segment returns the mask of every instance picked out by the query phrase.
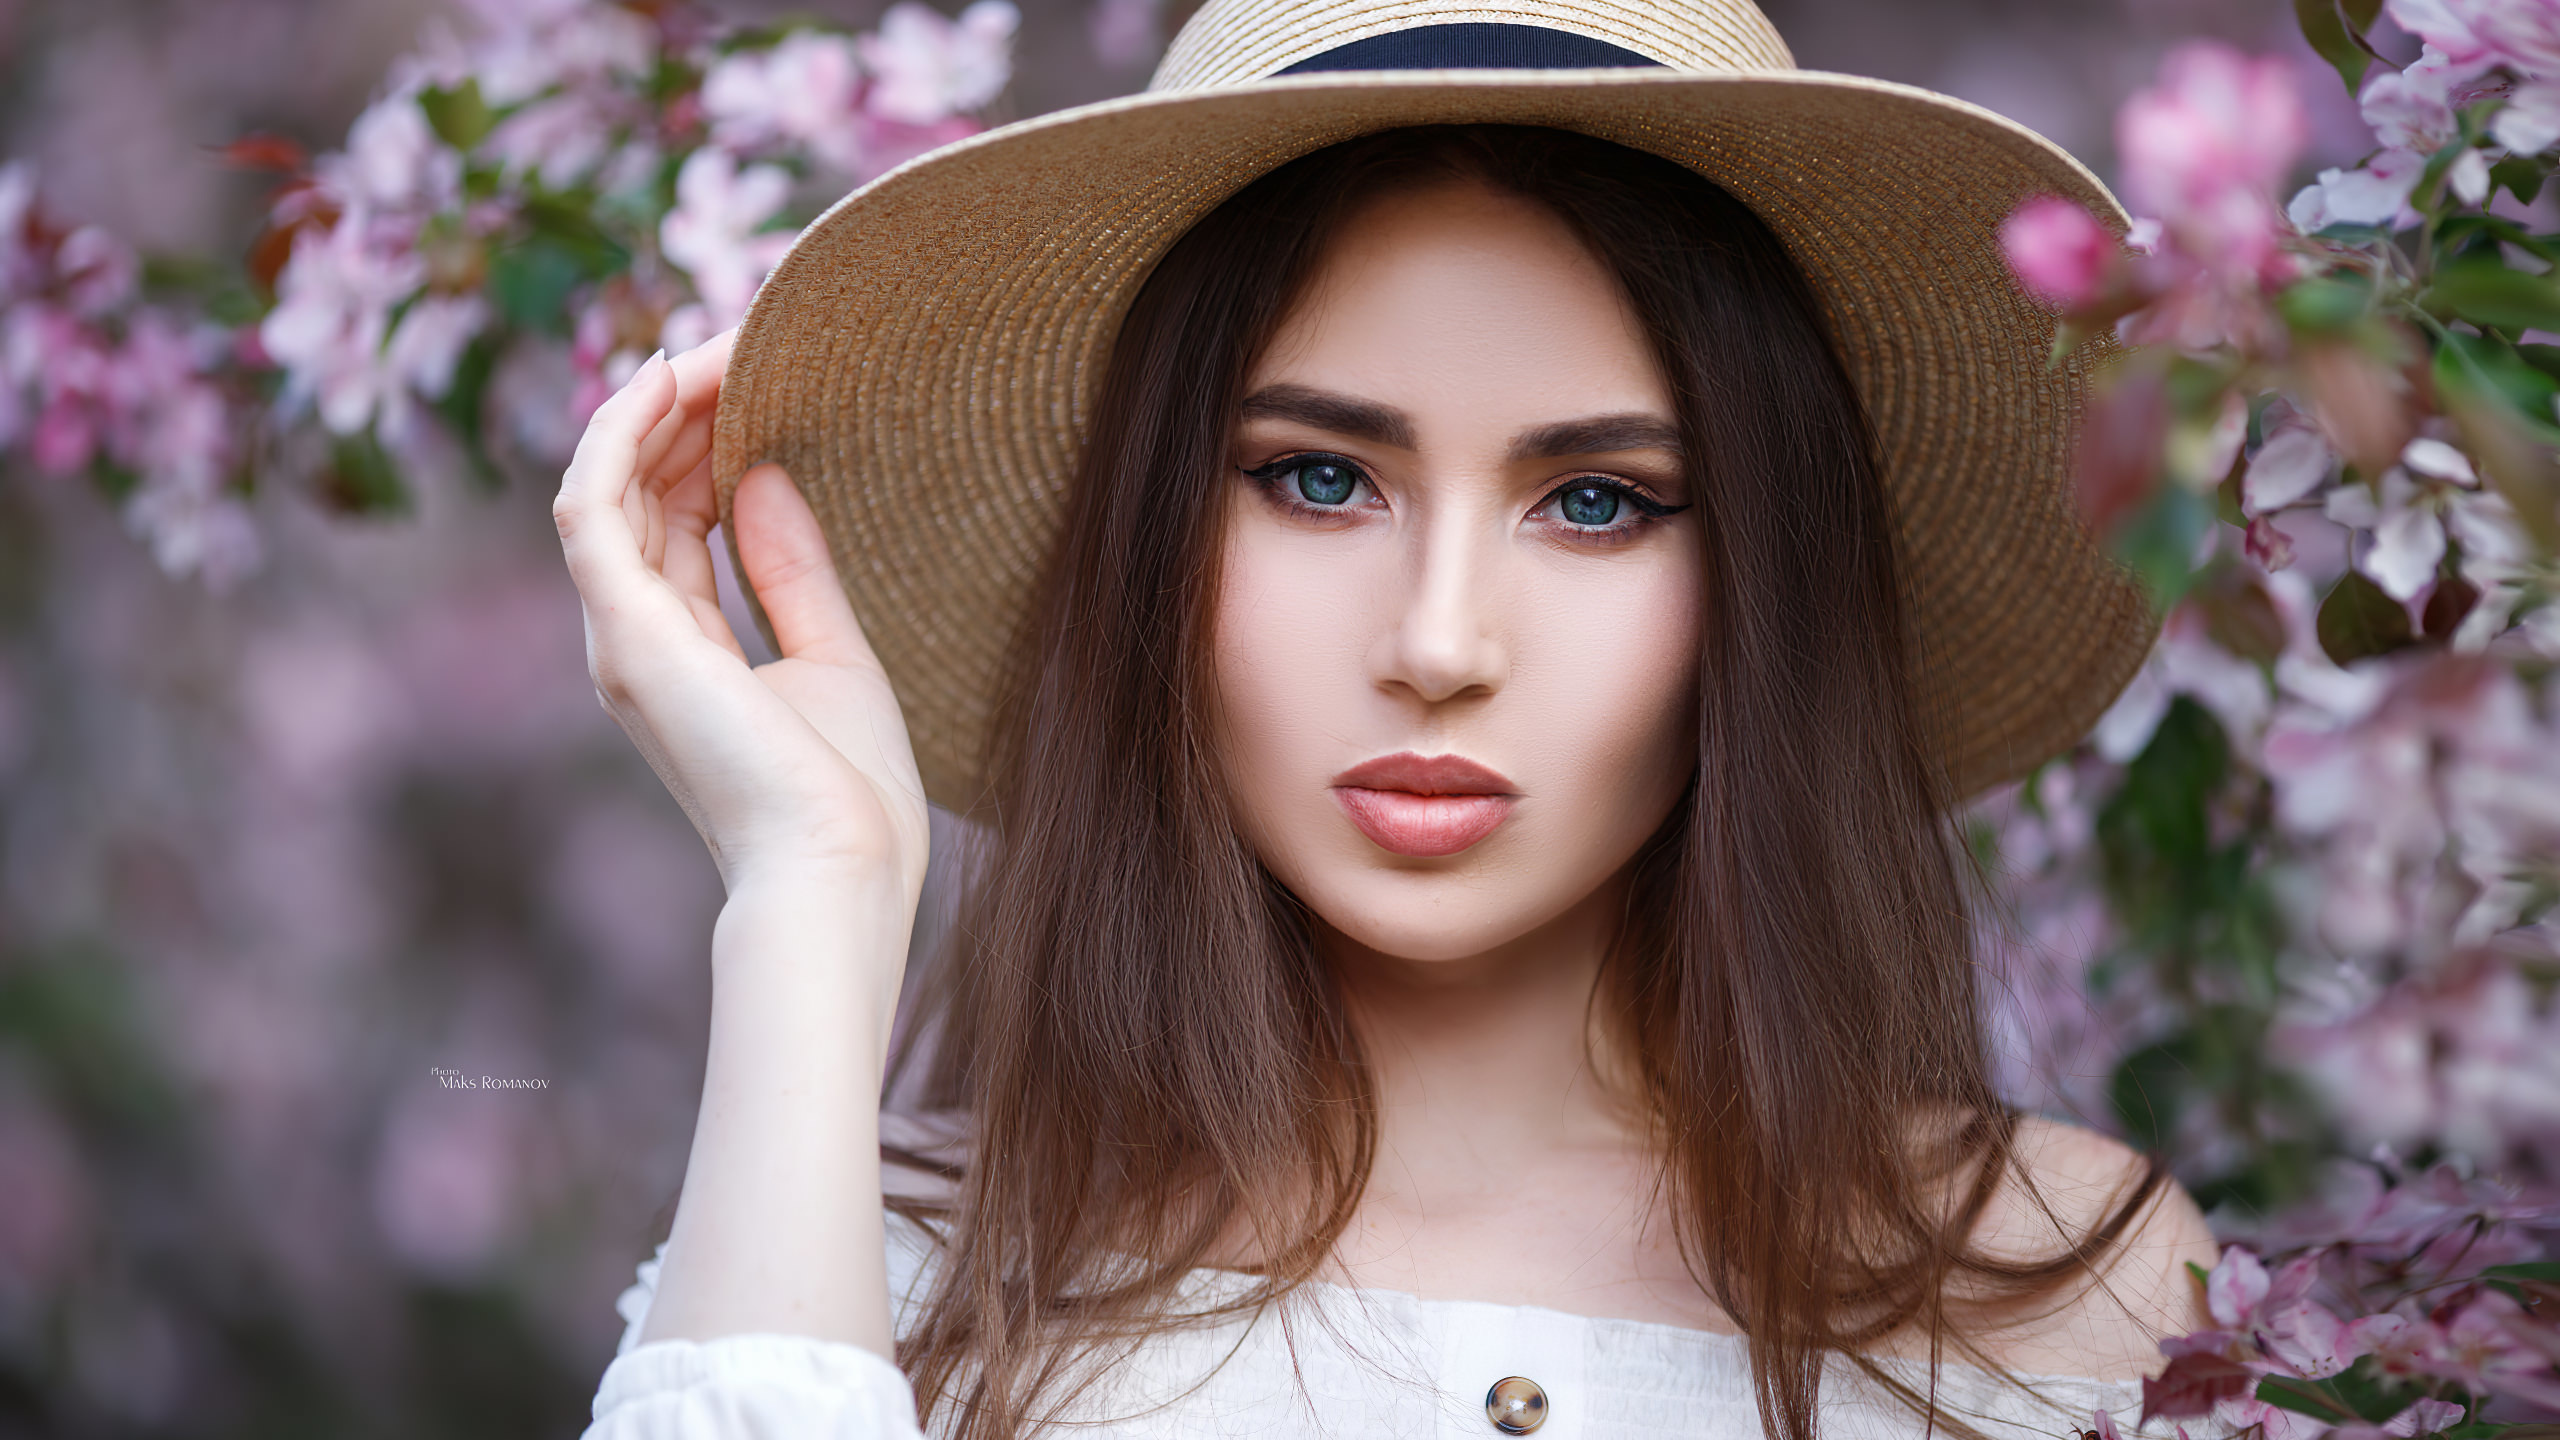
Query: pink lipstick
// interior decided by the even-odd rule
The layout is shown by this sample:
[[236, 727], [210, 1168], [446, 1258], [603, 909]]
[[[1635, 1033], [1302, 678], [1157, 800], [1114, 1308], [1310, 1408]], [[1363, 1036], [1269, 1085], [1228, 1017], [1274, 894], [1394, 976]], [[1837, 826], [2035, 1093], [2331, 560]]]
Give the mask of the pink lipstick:
[[1482, 840], [1503, 822], [1518, 797], [1506, 776], [1458, 755], [1424, 757], [1408, 751], [1367, 761], [1333, 778], [1333, 791], [1349, 818], [1373, 843], [1390, 852], [1424, 859], [1458, 854]]

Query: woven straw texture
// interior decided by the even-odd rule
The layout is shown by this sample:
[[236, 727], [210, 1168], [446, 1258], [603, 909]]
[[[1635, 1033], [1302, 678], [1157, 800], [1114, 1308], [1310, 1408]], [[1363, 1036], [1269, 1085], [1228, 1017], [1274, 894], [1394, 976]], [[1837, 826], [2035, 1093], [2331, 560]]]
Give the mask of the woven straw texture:
[[1279, 4], [1215, 0], [1195, 13], [1169, 47], [1148, 88], [1153, 93], [1180, 92], [1259, 80], [1340, 45], [1417, 26], [1471, 23], [1524, 24], [1585, 35], [1657, 60], [1671, 69], [1696, 72], [1793, 67], [1793, 57], [1775, 30], [1754, 6], [1731, 4], [1684, 6], [1579, 3], [1569, 0], [1465, 8], [1427, 0], [1340, 0]]
[[[809, 228], [766, 283], [739, 334], [717, 417], [714, 469], [724, 520], [738, 476], [762, 460], [781, 463], [812, 502], [852, 601], [902, 700], [929, 795], [953, 808], [973, 802], [996, 674], [1051, 538], [1111, 340], [1134, 292], [1171, 242], [1236, 189], [1294, 156], [1380, 129], [1472, 121], [1557, 126], [1655, 152], [1697, 170], [1752, 206], [1787, 244], [1819, 293], [1832, 334], [1875, 420], [1898, 519], [1923, 708], [1958, 794], [2018, 776], [2081, 737], [2141, 663], [2155, 624], [2137, 583], [2092, 543], [2071, 500], [2070, 456], [2092, 360], [2047, 368], [2053, 318], [2018, 292], [2001, 258], [1996, 227], [2025, 196], [2058, 192], [2122, 224], [2112, 197], [2063, 151], [1992, 113], [1924, 91], [1855, 77], [1745, 67], [1717, 49], [1679, 51], [1681, 70], [1328, 73], [1115, 100], [990, 131], [912, 163], [846, 198]], [[1684, 10], [1695, 47], [1721, 35], [1759, 57], [1784, 54], [1755, 10], [1733, 5]], [[1306, 49], [1291, 26], [1249, 30], [1263, 71]], [[1226, 74], [1187, 28], [1165, 66], [1178, 77]], [[1530, 9], [1430, 11], [1395, 5], [1401, 23], [1525, 16]], [[1624, 23], [1603, 37], [1650, 54], [1663, 49]], [[1192, 23], [1235, 23], [1223, 0]]]

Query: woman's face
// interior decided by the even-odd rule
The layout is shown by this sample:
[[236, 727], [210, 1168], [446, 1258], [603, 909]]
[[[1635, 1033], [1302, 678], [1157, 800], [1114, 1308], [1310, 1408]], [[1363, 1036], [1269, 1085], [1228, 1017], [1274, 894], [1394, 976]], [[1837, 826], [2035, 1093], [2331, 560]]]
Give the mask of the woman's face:
[[1480, 955], [1562, 916], [1622, 869], [1674, 806], [1694, 770], [1703, 559], [1669, 396], [1640, 325], [1611, 276], [1550, 211], [1473, 185], [1453, 183], [1376, 202], [1336, 233], [1307, 293], [1250, 375], [1233, 460], [1215, 635], [1227, 780], [1248, 839], [1268, 867], [1331, 928], [1373, 951], [1422, 961]]

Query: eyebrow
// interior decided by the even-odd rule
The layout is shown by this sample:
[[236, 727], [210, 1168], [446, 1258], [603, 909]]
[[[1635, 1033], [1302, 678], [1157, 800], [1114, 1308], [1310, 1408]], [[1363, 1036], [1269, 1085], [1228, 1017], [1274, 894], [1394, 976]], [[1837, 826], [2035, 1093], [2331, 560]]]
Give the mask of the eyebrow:
[[1535, 427], [1516, 436], [1509, 449], [1509, 458], [1516, 461], [1641, 450], [1662, 450], [1677, 456], [1683, 451], [1678, 427], [1653, 414], [1627, 413], [1562, 421]]
[[1244, 400], [1242, 411], [1244, 418], [1291, 421], [1336, 434], [1406, 450], [1417, 449], [1409, 416], [1393, 407], [1304, 386], [1282, 384], [1264, 388]]
[[[1244, 418], [1293, 421], [1332, 433], [1408, 450], [1418, 448], [1409, 416], [1394, 407], [1305, 386], [1284, 384], [1266, 387], [1247, 398], [1241, 407]], [[1509, 445], [1508, 458], [1515, 461], [1652, 449], [1679, 455], [1682, 448], [1678, 427], [1654, 414], [1632, 412], [1553, 422], [1521, 432]]]

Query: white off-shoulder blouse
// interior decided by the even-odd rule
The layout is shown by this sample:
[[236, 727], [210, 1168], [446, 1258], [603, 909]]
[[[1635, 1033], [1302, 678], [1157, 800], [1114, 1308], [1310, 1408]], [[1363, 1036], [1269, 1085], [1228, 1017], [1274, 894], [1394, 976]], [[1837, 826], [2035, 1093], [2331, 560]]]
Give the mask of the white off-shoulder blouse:
[[[1139, 1344], [1069, 1415], [1072, 1433], [1114, 1440], [1311, 1440], [1315, 1437], [1436, 1437], [1440, 1440], [1501, 1440], [1485, 1406], [1488, 1388], [1511, 1376], [1533, 1381], [1548, 1403], [1535, 1440], [1760, 1440], [1745, 1341], [1733, 1336], [1646, 1322], [1582, 1317], [1536, 1307], [1419, 1298], [1395, 1292], [1312, 1284], [1271, 1310], [1162, 1332]], [[886, 1358], [849, 1344], [774, 1333], [637, 1343], [666, 1246], [616, 1302], [627, 1328], [595, 1398], [588, 1440], [908, 1440], [921, 1434], [908, 1381]], [[2140, 1382], [2026, 1376], [2027, 1390], [1969, 1365], [1941, 1365], [1935, 1391], [1942, 1410], [1995, 1440], [2074, 1440], [2103, 1408], [2132, 1436]], [[1825, 1377], [1819, 1427], [1825, 1440], [1923, 1440], [1923, 1420], [1854, 1367], [1836, 1362]], [[895, 1322], [903, 1334], [930, 1282], [936, 1245], [921, 1225], [892, 1214], [887, 1245]], [[1198, 1271], [1186, 1301], [1214, 1301], [1222, 1289], [1248, 1282], [1229, 1272]], [[1925, 1392], [1928, 1372], [1919, 1362], [1884, 1361], [1896, 1378]]]

